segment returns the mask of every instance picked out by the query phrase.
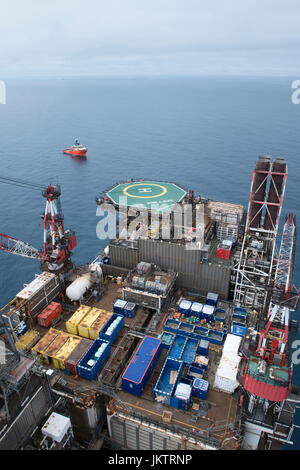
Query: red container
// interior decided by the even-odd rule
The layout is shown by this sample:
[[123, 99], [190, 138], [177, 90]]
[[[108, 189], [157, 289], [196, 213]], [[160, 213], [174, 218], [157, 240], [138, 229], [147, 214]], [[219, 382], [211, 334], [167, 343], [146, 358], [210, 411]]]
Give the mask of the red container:
[[223, 259], [229, 260], [230, 258], [231, 253], [231, 249], [224, 249], [223, 252], [224, 252], [223, 255]]
[[218, 246], [216, 252], [216, 256], [217, 258], [222, 259], [224, 258], [224, 249], [222, 247]]
[[83, 338], [80, 342], [75, 348], [70, 355], [65, 361], [65, 368], [70, 371], [70, 373], [74, 375], [78, 375], [77, 370], [77, 365], [80, 361], [81, 359], [93, 343], [93, 341], [89, 339]]
[[38, 324], [44, 327], [49, 327], [57, 317], [58, 317], [62, 310], [61, 304], [60, 304], [56, 302], [51, 302], [37, 317]]

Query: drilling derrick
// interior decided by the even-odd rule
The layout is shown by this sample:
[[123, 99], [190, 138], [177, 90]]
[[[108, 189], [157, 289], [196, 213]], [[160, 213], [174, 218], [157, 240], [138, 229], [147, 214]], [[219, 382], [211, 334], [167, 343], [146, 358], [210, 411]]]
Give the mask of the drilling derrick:
[[276, 240], [286, 184], [287, 176], [288, 172], [286, 163], [284, 159], [278, 157], [272, 164], [269, 156], [261, 156], [256, 163], [253, 173], [250, 194], [245, 232], [240, 257], [237, 268], [236, 282], [234, 296], [234, 300], [237, 305], [241, 305], [258, 309], [263, 309], [266, 305], [267, 291], [267, 287], [272, 284], [272, 278], [274, 275], [274, 260], [275, 256]]

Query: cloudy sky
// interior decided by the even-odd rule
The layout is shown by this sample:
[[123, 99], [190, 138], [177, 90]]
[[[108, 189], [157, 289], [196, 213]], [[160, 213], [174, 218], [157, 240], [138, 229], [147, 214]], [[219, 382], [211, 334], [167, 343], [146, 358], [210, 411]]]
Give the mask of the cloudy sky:
[[21, 76], [142, 75], [181, 74], [185, 75], [208, 74], [284, 75], [300, 77], [300, 0], [7, 0], [0, 3], [0, 77]]

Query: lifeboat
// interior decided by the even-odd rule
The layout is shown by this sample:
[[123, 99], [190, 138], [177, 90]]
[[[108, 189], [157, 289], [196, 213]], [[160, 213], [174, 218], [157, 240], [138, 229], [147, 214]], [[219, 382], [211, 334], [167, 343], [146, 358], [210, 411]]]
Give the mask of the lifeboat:
[[88, 149], [82, 145], [80, 143], [78, 139], [76, 139], [74, 145], [72, 146], [68, 149], [63, 150], [63, 153], [66, 154], [83, 157], [85, 157]]

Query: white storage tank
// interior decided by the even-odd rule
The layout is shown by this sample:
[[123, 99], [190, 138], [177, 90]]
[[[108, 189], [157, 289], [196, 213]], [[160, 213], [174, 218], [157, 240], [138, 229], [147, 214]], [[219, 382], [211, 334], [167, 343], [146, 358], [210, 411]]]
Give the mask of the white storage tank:
[[66, 294], [68, 298], [72, 301], [78, 301], [92, 285], [92, 278], [91, 273], [85, 273], [79, 277], [74, 281], [70, 284], [66, 290]]

